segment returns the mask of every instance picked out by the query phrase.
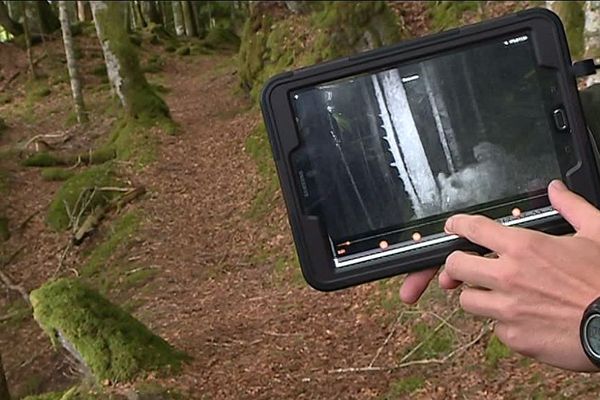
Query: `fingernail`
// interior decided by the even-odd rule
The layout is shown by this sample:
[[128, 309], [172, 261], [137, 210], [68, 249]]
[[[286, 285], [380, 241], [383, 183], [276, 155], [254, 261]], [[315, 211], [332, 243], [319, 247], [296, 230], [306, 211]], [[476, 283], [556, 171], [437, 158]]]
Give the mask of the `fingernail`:
[[553, 180], [550, 184], [551, 187], [555, 190], [560, 191], [564, 191], [568, 190], [564, 183], [562, 181], [558, 180]]
[[444, 226], [444, 231], [448, 234], [452, 234], [453, 217], [449, 217], [451, 218], [448, 218]]

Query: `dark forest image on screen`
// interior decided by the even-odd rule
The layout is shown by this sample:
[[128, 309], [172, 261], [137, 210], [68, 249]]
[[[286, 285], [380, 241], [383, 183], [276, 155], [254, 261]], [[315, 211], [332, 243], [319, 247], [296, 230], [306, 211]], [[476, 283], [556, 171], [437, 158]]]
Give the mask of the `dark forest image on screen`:
[[552, 140], [549, 115], [542, 100], [540, 78], [527, 36], [520, 36], [510, 42], [501, 40], [492, 43], [367, 75], [360, 75], [292, 93], [292, 100], [303, 145], [292, 157], [303, 188], [305, 212], [322, 217], [332, 241], [337, 242], [404, 225], [417, 220], [543, 189], [554, 178], [561, 177]]

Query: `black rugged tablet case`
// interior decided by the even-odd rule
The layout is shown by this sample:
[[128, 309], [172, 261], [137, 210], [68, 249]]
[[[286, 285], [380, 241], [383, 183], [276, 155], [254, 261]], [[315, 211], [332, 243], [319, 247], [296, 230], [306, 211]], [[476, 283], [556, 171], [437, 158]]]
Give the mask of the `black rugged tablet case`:
[[[592, 151], [583, 116], [565, 34], [560, 19], [553, 13], [545, 9], [531, 9], [512, 15], [366, 52], [352, 56], [277, 75], [267, 82], [261, 95], [261, 106], [273, 153], [303, 274], [308, 283], [318, 290], [329, 291], [443, 264], [448, 254], [457, 249], [485, 253], [485, 249], [461, 239], [408, 252], [396, 257], [392, 256], [361, 264], [360, 268], [348, 267], [336, 269], [333, 263], [332, 251], [325, 231], [317, 217], [304, 215], [301, 211], [300, 199], [289, 154], [300, 145], [289, 99], [289, 91], [341, 78], [393, 66], [414, 59], [491, 39], [529, 30], [535, 36], [534, 47], [539, 64], [559, 70], [559, 82], [565, 108], [570, 122], [575, 150], [580, 160], [566, 175], [566, 184], [596, 206], [600, 205], [600, 189]], [[520, 225], [552, 234], [564, 234], [572, 231], [572, 227], [558, 215], [550, 218]]]

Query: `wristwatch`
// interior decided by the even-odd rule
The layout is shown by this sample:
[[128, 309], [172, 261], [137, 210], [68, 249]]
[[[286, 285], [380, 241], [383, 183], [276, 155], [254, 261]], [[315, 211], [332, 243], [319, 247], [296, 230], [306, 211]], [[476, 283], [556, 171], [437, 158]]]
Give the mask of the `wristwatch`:
[[580, 327], [580, 337], [583, 348], [588, 357], [596, 366], [600, 367], [600, 298], [597, 298], [588, 306], [583, 315]]

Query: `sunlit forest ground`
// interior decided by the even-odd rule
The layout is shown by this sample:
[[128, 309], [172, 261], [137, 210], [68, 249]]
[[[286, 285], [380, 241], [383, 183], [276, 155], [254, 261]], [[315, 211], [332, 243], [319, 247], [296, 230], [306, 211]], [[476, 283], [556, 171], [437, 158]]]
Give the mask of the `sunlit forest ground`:
[[[58, 167], [50, 162], [31, 162], [32, 156], [86, 154], [106, 143], [119, 126], [120, 111], [110, 90], [99, 41], [91, 24], [75, 38], [90, 122], [80, 126], [74, 116], [61, 39], [53, 36], [32, 48], [39, 78], [30, 81], [24, 71], [0, 94], [0, 115], [7, 126], [0, 132], [0, 192], [5, 202], [11, 237], [0, 245], [0, 270], [28, 292], [57, 277], [79, 277], [190, 357], [176, 373], [151, 373], [123, 383], [105, 379], [89, 385], [99, 398], [130, 398], [135, 391], [143, 399], [426, 399], [597, 398], [598, 380], [590, 375], [561, 372], [512, 353], [491, 334], [489, 322], [469, 317], [458, 308], [457, 293], [446, 293], [433, 286], [416, 306], [403, 306], [397, 295], [402, 276], [334, 293], [321, 293], [309, 288], [301, 277], [256, 98], [258, 88], [241, 85], [258, 78], [244, 67], [239, 54], [250, 51], [243, 35], [241, 48], [206, 48], [198, 38], [166, 40], [145, 32], [138, 35], [141, 64], [150, 83], [166, 102], [175, 126], [151, 125], [129, 143], [133, 156], [92, 164], [80, 160]], [[0, 293], [0, 350], [9, 385], [14, 399], [49, 392], [61, 392], [83, 382], [73, 357], [52, 342], [35, 320], [18, 290], [2, 289]], [[72, 231], [51, 228], [53, 204], [71, 177], [84, 173], [104, 176], [110, 169], [110, 178], [101, 186], [145, 188], [145, 194], [112, 210], [80, 245], [72, 245]], [[389, 6], [404, 21], [404, 39], [506, 13], [532, 4], [520, 2], [489, 2], [483, 6], [431, 11], [426, 3], [397, 1]], [[301, 40], [311, 43], [315, 36], [307, 22], [311, 15], [286, 15], [283, 6], [265, 6], [262, 13], [277, 17], [293, 37], [282, 39], [279, 60]], [[4, 78], [27, 69], [27, 53], [14, 43], [0, 43], [0, 66]], [[270, 74], [282, 66], [272, 63], [270, 68], [257, 74]], [[308, 60], [297, 57], [287, 68]], [[249, 38], [261, 35], [249, 30]], [[42, 134], [45, 140], [30, 140]]]

